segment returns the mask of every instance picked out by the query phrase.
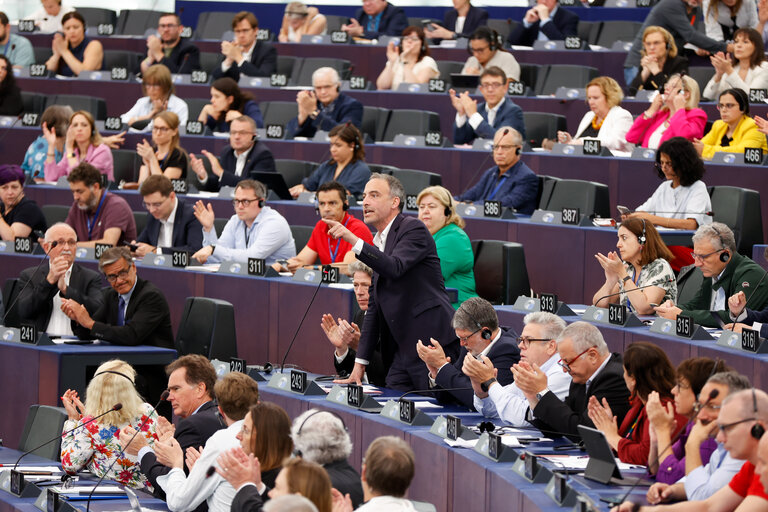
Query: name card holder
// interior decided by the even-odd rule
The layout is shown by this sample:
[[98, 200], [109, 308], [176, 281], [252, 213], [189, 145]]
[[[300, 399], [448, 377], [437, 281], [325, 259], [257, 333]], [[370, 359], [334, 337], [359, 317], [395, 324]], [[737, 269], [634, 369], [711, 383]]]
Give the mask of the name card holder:
[[552, 477], [546, 485], [545, 492], [556, 504], [562, 507], [573, 507], [576, 503], [576, 498], [577, 494], [572, 487], [567, 484], [567, 476], [559, 473], [553, 473]]
[[[744, 353], [759, 354], [763, 354], [768, 353], [768, 343], [765, 342], [765, 339], [760, 337], [759, 332], [749, 329], [756, 334], [744, 337], [744, 333], [735, 332], [728, 330], [723, 330], [716, 343], [718, 346]], [[750, 339], [753, 335], [755, 339], [754, 342]]]
[[350, 386], [334, 385], [328, 394], [326, 400], [345, 407], [366, 412], [379, 413], [384, 407], [370, 395], [363, 392], [361, 386], [359, 390], [354, 386]]
[[693, 328], [691, 330], [691, 336], [678, 336], [676, 333], [676, 321], [662, 318], [656, 318], [650, 328], [651, 332], [697, 341], [709, 341], [713, 340], [712, 336], [702, 327], [697, 324], [693, 324]]
[[39, 488], [30, 482], [25, 482], [23, 471], [3, 471], [0, 475], [0, 490], [7, 492], [15, 496], [23, 498], [37, 498], [41, 492]]
[[510, 447], [505, 446], [502, 441], [502, 436], [491, 433], [483, 433], [475, 444], [474, 451], [495, 462], [505, 463], [514, 462], [518, 459], [518, 454]]
[[[516, 300], [512, 307], [513, 310], [524, 312], [537, 312], [541, 311], [540, 306], [540, 299], [536, 297], [530, 297], [521, 295]], [[577, 316], [567, 304], [558, 300], [555, 310], [555, 314], [558, 316]]]
[[415, 404], [409, 400], [397, 400], [393, 399], [386, 402], [379, 414], [384, 417], [400, 423], [412, 426], [424, 426], [431, 427], [434, 422], [429, 416], [422, 411], [415, 409], [415, 405], [412, 407], [410, 418], [407, 418], [402, 414], [401, 407], [408, 407], [404, 403]]
[[468, 441], [478, 439], [478, 435], [462, 425], [460, 419], [450, 416], [441, 415], [435, 420], [430, 429], [430, 433], [431, 433], [443, 439], [455, 440], [458, 438]]
[[[308, 396], [321, 396], [326, 394], [325, 392], [314, 380], [306, 379], [306, 384], [303, 388], [303, 392], [299, 392], [297, 386], [291, 386], [291, 379], [294, 371], [287, 373], [275, 373], [270, 379], [268, 383], [268, 387], [299, 395]], [[296, 372], [300, 374], [305, 372]]]
[[619, 325], [623, 327], [641, 327], [645, 324], [633, 313], [628, 311], [625, 317], [623, 323], [611, 322], [608, 308], [602, 308], [595, 306], [589, 306], [587, 308], [582, 316], [582, 320], [595, 323], [615, 325]]
[[[217, 273], [221, 274], [240, 275], [253, 275], [248, 272], [248, 262], [229, 261], [225, 261], [221, 263]], [[278, 277], [279, 275], [269, 264], [265, 269], [265, 273], [263, 277]]]
[[[562, 215], [562, 211], [554, 211], [540, 210], [536, 209], [533, 213], [530, 219], [531, 222], [535, 223], [557, 225], [564, 225], [567, 223], [563, 221]], [[586, 215], [581, 214], [578, 223], [573, 225], [580, 226], [592, 226], [593, 224], [591, 219]]]
[[538, 457], [530, 452], [527, 451], [518, 458], [512, 466], [512, 470], [529, 482], [537, 484], [546, 483], [552, 478], [552, 472], [539, 464]]

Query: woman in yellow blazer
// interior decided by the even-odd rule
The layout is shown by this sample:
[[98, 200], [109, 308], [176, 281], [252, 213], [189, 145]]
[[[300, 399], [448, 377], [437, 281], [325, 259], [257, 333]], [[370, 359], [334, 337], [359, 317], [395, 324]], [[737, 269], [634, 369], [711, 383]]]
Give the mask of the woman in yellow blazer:
[[726, 152], [743, 153], [745, 148], [762, 148], [764, 152], [768, 152], [768, 146], [765, 135], [759, 131], [755, 121], [749, 117], [749, 103], [747, 95], [742, 89], [726, 89], [720, 94], [717, 107], [720, 112], [721, 119], [714, 122], [710, 131], [700, 140], [694, 140], [694, 145], [701, 156], [706, 159], [711, 159], [716, 152]]

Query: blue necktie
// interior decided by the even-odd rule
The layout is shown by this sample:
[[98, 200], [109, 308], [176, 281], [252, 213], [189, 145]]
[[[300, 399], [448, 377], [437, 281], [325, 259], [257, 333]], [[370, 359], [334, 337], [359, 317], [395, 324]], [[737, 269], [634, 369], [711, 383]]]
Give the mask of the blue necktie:
[[126, 303], [123, 297], [119, 295], [118, 308], [118, 312], [117, 325], [122, 327], [125, 323], [125, 309]]

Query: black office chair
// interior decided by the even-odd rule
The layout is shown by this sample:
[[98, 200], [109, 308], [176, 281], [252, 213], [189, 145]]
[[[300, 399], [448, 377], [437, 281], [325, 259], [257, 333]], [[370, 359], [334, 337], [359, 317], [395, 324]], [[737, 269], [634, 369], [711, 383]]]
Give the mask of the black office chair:
[[129, 73], [137, 73], [140, 69], [140, 63], [143, 57], [143, 55], [137, 52], [122, 50], [104, 50], [104, 53], [102, 65], [102, 70], [110, 70], [116, 67], [123, 67], [127, 69]]
[[88, 111], [93, 116], [95, 120], [105, 120], [107, 116], [107, 108], [105, 99], [90, 96], [69, 94], [56, 94], [49, 97], [47, 104], [68, 105], [75, 111], [81, 110]]
[[148, 29], [157, 29], [159, 20], [163, 12], [143, 9], [123, 9], [118, 16], [115, 33], [121, 35], [140, 36], [144, 36]]
[[204, 106], [210, 103], [210, 99], [200, 98], [192, 98], [188, 97], [183, 100], [187, 103], [188, 109], [188, 121], [197, 121], [198, 117]]
[[605, 48], [611, 48], [615, 41], [632, 42], [642, 26], [642, 22], [618, 20], [602, 21], [598, 38], [595, 43], [590, 44], [596, 44]]
[[399, 170], [398, 167], [382, 164], [378, 164], [368, 163], [367, 164], [372, 173], [378, 173], [392, 175], [394, 171]]
[[234, 12], [208, 11], [199, 14], [194, 35], [196, 39], [221, 40], [224, 33], [232, 30], [232, 23]]
[[524, 84], [532, 89], [535, 87], [538, 75], [542, 66], [537, 64], [527, 63], [520, 63], [520, 81]]
[[[35, 404], [30, 406], [18, 448], [19, 451], [25, 452], [40, 445], [62, 433], [64, 423], [68, 417], [64, 408]], [[60, 460], [61, 442], [60, 438], [32, 452], [35, 455], [48, 459], [56, 461]]]
[[[714, 75], [716, 70], [710, 66], [693, 66], [688, 69], [687, 74], [697, 82], [702, 93], [705, 89], [707, 84]], [[708, 98], [708, 100], [715, 100], [718, 98]], [[706, 130], [704, 133], [708, 133]]]
[[540, 209], [555, 211], [560, 211], [564, 208], [579, 208], [580, 214], [588, 216], [610, 217], [609, 190], [605, 184], [582, 180], [560, 179], [554, 183], [554, 189], [546, 206]]
[[0, 308], [4, 310], [4, 321], [0, 321], [1, 324], [7, 327], [18, 327], [20, 324], [20, 318], [18, 312], [18, 305], [14, 303], [21, 287], [18, 284], [18, 278], [8, 278], [4, 283], [2, 291], [2, 303], [5, 308]]
[[301, 251], [307, 244], [311, 236], [314, 226], [292, 225], [290, 227], [293, 239], [294, 239], [296, 250], [297, 253]]
[[202, 355], [210, 359], [217, 359], [225, 361], [237, 357], [237, 348], [234, 309], [232, 304], [222, 300], [204, 297], [187, 297], [182, 314], [175, 342], [175, 347], [179, 355], [196, 354]]
[[110, 24], [116, 28], [117, 22], [117, 14], [114, 10], [94, 7], [78, 7], [76, 11], [82, 15], [86, 22], [86, 27], [96, 27], [101, 24]]
[[295, 101], [271, 101], [263, 103], [268, 103], [266, 110], [262, 113], [265, 126], [276, 124], [285, 127], [289, 121], [298, 116], [298, 107]]
[[710, 193], [713, 216], [714, 221], [723, 223], [730, 227], [734, 234], [738, 252], [751, 258], [753, 245], [763, 243], [763, 233], [760, 198], [757, 191], [743, 188], [727, 186], [713, 186], [708, 188]]
[[46, 107], [47, 95], [25, 91], [21, 92], [24, 113], [36, 113], [40, 115], [43, 113]]
[[567, 120], [565, 116], [557, 114], [542, 112], [523, 112], [524, 122], [526, 133], [526, 142], [530, 143], [532, 147], [540, 147], [543, 139], [546, 138], [557, 140], [557, 131], [567, 131]]
[[593, 67], [585, 66], [561, 64], [553, 64], [546, 66], [546, 73], [543, 66], [537, 79], [536, 90], [536, 95], [554, 95], [558, 88], [562, 86], [573, 88], [584, 88], [588, 82], [599, 75], [598, 69]]
[[596, 44], [599, 34], [602, 22], [598, 21], [592, 21], [594, 22], [580, 20], [578, 23], [577, 34], [579, 38], [591, 44]]
[[312, 75], [317, 68], [326, 67], [330, 67], [335, 69], [339, 74], [341, 80], [345, 80], [349, 78], [352, 68], [351, 62], [345, 59], [318, 57], [307, 57], [300, 61], [296, 61], [291, 77], [290, 84], [296, 86], [312, 86]]
[[475, 259], [474, 268], [476, 291], [479, 296], [494, 304], [513, 304], [518, 296], [530, 294], [530, 287], [524, 252], [522, 244], [495, 240], [474, 240], [472, 244]]
[[543, 175], [538, 175], [538, 181], [539, 183], [536, 203], [539, 209], [546, 209], [553, 192], [556, 184], [561, 178]]
[[364, 135], [368, 135], [372, 141], [382, 140], [391, 111], [387, 108], [380, 107], [364, 106], [361, 127], [361, 131]]
[[148, 219], [149, 212], [145, 211], [133, 211], [133, 215], [136, 226], [136, 230], [137, 236], [142, 233], [146, 226]]
[[440, 61], [436, 61], [440, 74], [439, 78], [443, 80], [448, 84], [451, 84], [451, 74], [460, 74], [464, 66], [464, 62], [456, 61], [438, 60]]
[[228, 216], [227, 218], [215, 218], [214, 221], [214, 229], [215, 229], [218, 236], [220, 236], [223, 232], [224, 228], [229, 220]]
[[302, 57], [288, 56], [282, 55], [278, 55], [277, 58], [276, 69], [276, 73], [284, 75], [290, 80], [293, 70], [296, 65], [297, 61], [303, 60]]
[[699, 268], [692, 264], [681, 268], [676, 279], [678, 292], [677, 299], [677, 304], [685, 304], [694, 298], [699, 291], [703, 282], [704, 277]]
[[424, 136], [427, 131], [440, 131], [440, 119], [437, 113], [429, 111], [405, 109], [392, 109], [382, 140], [385, 141], [393, 141], [396, 135], [400, 134], [418, 136]]
[[442, 184], [442, 176], [436, 173], [411, 169], [392, 169], [392, 175], [400, 180], [407, 195], [418, 195], [424, 189], [428, 187]]
[[300, 184], [303, 179], [307, 177], [317, 168], [317, 164], [315, 162], [299, 160], [285, 159], [276, 159], [275, 164], [277, 172], [281, 174], [289, 188], [294, 186]]
[[47, 226], [50, 227], [54, 224], [60, 222], [65, 222], [71, 206], [65, 205], [45, 204], [40, 206], [46, 221]]
[[210, 77], [214, 70], [220, 65], [221, 57], [222, 57], [220, 53], [212, 52], [200, 52], [200, 69], [207, 72], [209, 77]]
[[123, 149], [113, 149], [112, 151], [114, 166], [114, 181], [119, 184], [122, 181], [129, 183], [138, 181], [139, 169], [142, 162], [137, 152], [133, 150]]
[[52, 55], [52, 51], [50, 45], [47, 47], [33, 47], [34, 58], [36, 64], [44, 64]]

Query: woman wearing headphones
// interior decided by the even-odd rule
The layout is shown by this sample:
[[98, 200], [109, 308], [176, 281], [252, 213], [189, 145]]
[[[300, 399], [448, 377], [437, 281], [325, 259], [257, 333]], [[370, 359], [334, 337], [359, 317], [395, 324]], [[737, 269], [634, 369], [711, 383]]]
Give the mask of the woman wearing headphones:
[[738, 88], [749, 94], [749, 89], [768, 89], [768, 61], [766, 61], [762, 36], [756, 30], [749, 28], [743, 28], [736, 31], [734, 37], [734, 53], [729, 57], [720, 52], [710, 57], [712, 65], [715, 69], [715, 74], [710, 80], [705, 88], [703, 95], [706, 98], [714, 98], [729, 88]]
[[[619, 254], [613, 251], [605, 255], [597, 253], [595, 257], [604, 270], [606, 280], [600, 289], [594, 294], [593, 303], [599, 307], [607, 308], [610, 303], [619, 303], [627, 306], [632, 311], [640, 315], [649, 315], [654, 313], [651, 303], [660, 304], [667, 300], [677, 301], [677, 288], [674, 273], [669, 263], [674, 257], [671, 251], [667, 248], [653, 224], [642, 218], [628, 218], [619, 226], [617, 247]], [[637, 289], [644, 286], [649, 288]]]
[[399, 46], [395, 46], [394, 42], [390, 41], [387, 47], [387, 62], [384, 69], [376, 80], [378, 90], [396, 90], [401, 83], [427, 83], [430, 79], [439, 77], [440, 73], [437, 64], [433, 58], [429, 56], [429, 50], [423, 29], [416, 26], [409, 26], [403, 30]]
[[764, 153], [768, 152], [768, 146], [765, 136], [759, 131], [756, 122], [749, 115], [749, 100], [746, 92], [740, 89], [733, 88], [726, 90], [720, 94], [717, 106], [721, 119], [714, 122], [710, 131], [700, 140], [694, 139], [694, 145], [698, 153], [705, 159], [711, 159], [716, 152], [724, 152], [743, 153], [746, 148], [762, 148]]
[[188, 119], [188, 106], [186, 102], [174, 94], [174, 87], [171, 72], [165, 65], [157, 64], [149, 67], [142, 77], [142, 90], [144, 94], [129, 111], [120, 116], [123, 123], [129, 126], [131, 132], [152, 132], [152, 120], [161, 112], [168, 111], [175, 113], [178, 117], [180, 125], [186, 126]]
[[712, 223], [710, 197], [706, 186], [701, 180], [705, 171], [704, 165], [691, 142], [681, 137], [674, 137], [661, 144], [656, 154], [655, 168], [659, 177], [664, 180], [648, 200], [636, 208], [635, 213], [622, 214], [622, 220], [629, 218], [641, 218], [657, 226], [674, 229], [696, 230], [700, 225]]
[[629, 93], [632, 97], [640, 90], [660, 90], [673, 74], [684, 74], [688, 72], [688, 59], [678, 55], [678, 50], [673, 37], [666, 29], [658, 26], [648, 26], [643, 33], [643, 48], [641, 52], [641, 62], [638, 73], [629, 86]]
[[456, 309], [468, 298], [477, 296], [473, 269], [474, 265], [474, 255], [469, 237], [464, 231], [465, 222], [456, 212], [450, 192], [442, 186], [432, 186], [421, 191], [417, 197], [418, 211], [418, 217], [427, 227], [434, 239], [446, 288], [456, 288], [458, 292], [458, 301], [452, 304]]
[[291, 187], [290, 192], [293, 197], [298, 197], [301, 192], [310, 191], [316, 191], [321, 184], [331, 181], [336, 181], [344, 185], [349, 193], [356, 196], [361, 195], [370, 176], [371, 172], [364, 160], [365, 156], [365, 150], [360, 131], [351, 122], [335, 126], [329, 133], [331, 159], [323, 163], [308, 177], [299, 184]]
[[486, 27], [480, 27], [470, 36], [467, 49], [471, 56], [467, 60], [462, 70], [462, 74], [479, 75], [488, 67], [496, 66], [502, 69], [510, 81], [520, 81], [520, 66], [512, 54], [501, 49], [503, 42], [501, 37], [496, 31]]

